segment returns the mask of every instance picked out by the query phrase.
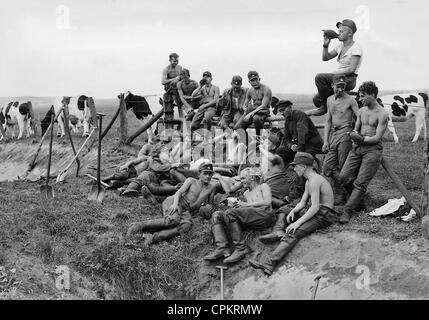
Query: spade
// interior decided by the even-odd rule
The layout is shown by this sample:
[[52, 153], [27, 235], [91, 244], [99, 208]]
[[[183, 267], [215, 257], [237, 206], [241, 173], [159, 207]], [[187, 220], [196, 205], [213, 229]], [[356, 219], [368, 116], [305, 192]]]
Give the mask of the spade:
[[105, 192], [105, 188], [101, 186], [101, 151], [102, 129], [102, 117], [106, 115], [105, 114], [99, 113], [97, 113], [99, 130], [98, 145], [97, 171], [97, 184], [92, 187], [90, 192], [88, 195], [88, 200], [96, 201], [102, 204]]

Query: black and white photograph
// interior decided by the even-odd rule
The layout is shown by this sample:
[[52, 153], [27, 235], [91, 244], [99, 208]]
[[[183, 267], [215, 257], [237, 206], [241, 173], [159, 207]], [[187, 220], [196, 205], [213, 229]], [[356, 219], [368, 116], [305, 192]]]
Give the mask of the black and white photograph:
[[413, 0], [342, 1], [222, 0], [156, 0], [18, 0], [2, 2], [0, 14], [0, 291], [0, 300], [137, 300], [161, 303], [156, 311], [162, 319], [247, 316], [263, 316], [279, 307], [268, 303], [281, 300], [429, 300], [429, 203], [428, 76], [429, 2]]

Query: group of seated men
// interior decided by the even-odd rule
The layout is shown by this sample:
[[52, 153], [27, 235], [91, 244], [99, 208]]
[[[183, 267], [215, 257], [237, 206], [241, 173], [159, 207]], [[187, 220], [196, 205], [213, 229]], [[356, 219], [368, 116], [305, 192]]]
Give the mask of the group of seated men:
[[[128, 231], [128, 238], [139, 234], [145, 245], [150, 245], [173, 237], [191, 230], [194, 217], [199, 216], [210, 220], [216, 250], [203, 258], [209, 261], [223, 258], [224, 263], [232, 263], [242, 260], [248, 252], [242, 233], [243, 228], [261, 230], [274, 226], [271, 232], [260, 236], [261, 243], [280, 242], [267, 260], [249, 260], [251, 267], [262, 269], [266, 274], [271, 274], [275, 266], [295, 245], [299, 240], [318, 229], [326, 227], [335, 222], [346, 223], [359, 207], [369, 184], [377, 171], [382, 157], [382, 137], [387, 127], [387, 112], [377, 103], [378, 88], [373, 81], [364, 82], [359, 88], [359, 98], [363, 108], [358, 108], [356, 100], [345, 92], [346, 81], [340, 74], [334, 78], [332, 84], [334, 94], [327, 99], [327, 114], [323, 140], [309, 117], [302, 111], [293, 109], [291, 101], [281, 100], [276, 107], [285, 120], [284, 130], [273, 131], [259, 145], [259, 161], [248, 163], [250, 146], [241, 139], [246, 132], [225, 128], [224, 133], [198, 144], [188, 137], [175, 134], [170, 142], [167, 137], [144, 146], [137, 157], [119, 168], [114, 174], [103, 179], [114, 187], [123, 186], [120, 191], [123, 196], [135, 196], [140, 194], [153, 201], [162, 202], [163, 217], [133, 224]], [[220, 143], [224, 155], [222, 163], [212, 163], [213, 147]], [[322, 166], [318, 164], [315, 156], [323, 152], [327, 153]], [[334, 206], [346, 203], [340, 212], [336, 212]], [[233, 242], [231, 248], [228, 238]]]
[[[181, 67], [178, 63], [179, 61], [179, 54], [173, 53], [169, 56], [170, 64], [163, 70], [162, 81], [166, 92], [164, 95], [164, 112], [166, 121], [173, 119], [174, 106], [178, 106], [179, 117], [184, 118], [191, 123], [191, 131], [195, 131], [201, 128], [210, 130], [212, 126], [214, 117], [220, 108], [220, 120], [219, 124], [221, 128], [240, 129], [246, 129], [252, 124], [254, 125], [258, 136], [263, 127], [265, 120], [270, 114], [270, 108], [272, 97], [271, 89], [266, 85], [261, 83], [258, 72], [254, 71], [249, 71], [247, 75], [251, 88], [242, 87], [242, 77], [238, 75], [232, 76], [231, 88], [226, 89], [221, 96], [219, 87], [212, 83], [213, 77], [211, 72], [205, 71], [200, 82], [190, 79], [190, 70]], [[185, 117], [183, 108], [187, 116]]]

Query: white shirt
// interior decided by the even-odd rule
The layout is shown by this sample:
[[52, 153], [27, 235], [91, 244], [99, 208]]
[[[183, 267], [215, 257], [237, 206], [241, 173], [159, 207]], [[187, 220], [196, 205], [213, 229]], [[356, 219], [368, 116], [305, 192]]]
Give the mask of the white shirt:
[[363, 51], [361, 47], [355, 42], [346, 52], [345, 51], [341, 57], [341, 51], [344, 47], [343, 43], [340, 43], [334, 50], [338, 53], [337, 60], [339, 63], [338, 71], [340, 71], [349, 67], [350, 67], [351, 63], [351, 57], [354, 56], [360, 56], [360, 59], [357, 65], [355, 72], [357, 75], [361, 64], [363, 56]]

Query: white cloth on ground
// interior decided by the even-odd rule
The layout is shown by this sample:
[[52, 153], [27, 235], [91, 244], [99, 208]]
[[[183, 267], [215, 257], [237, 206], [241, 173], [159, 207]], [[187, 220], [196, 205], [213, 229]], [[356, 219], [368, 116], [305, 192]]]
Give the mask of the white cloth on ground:
[[405, 204], [405, 202], [406, 202], [404, 197], [403, 197], [399, 199], [389, 199], [387, 203], [381, 207], [378, 208], [369, 213], [370, 216], [383, 216], [391, 214], [397, 210], [398, 210], [400, 206]]

